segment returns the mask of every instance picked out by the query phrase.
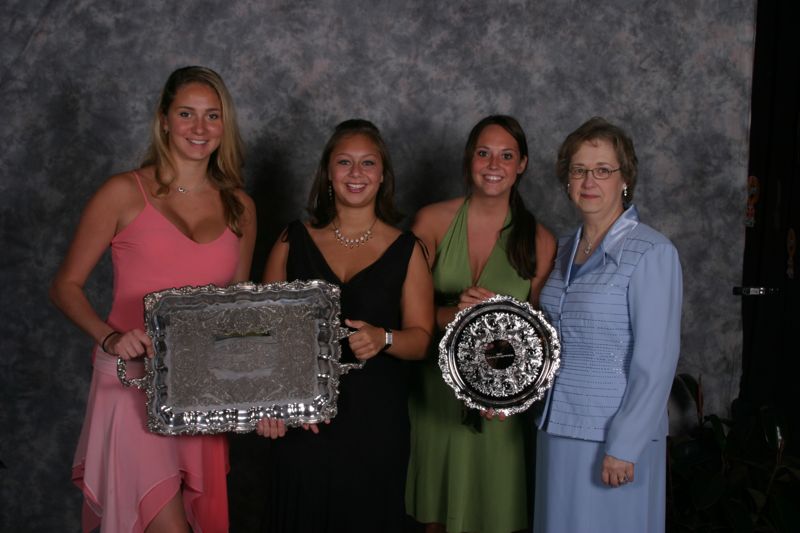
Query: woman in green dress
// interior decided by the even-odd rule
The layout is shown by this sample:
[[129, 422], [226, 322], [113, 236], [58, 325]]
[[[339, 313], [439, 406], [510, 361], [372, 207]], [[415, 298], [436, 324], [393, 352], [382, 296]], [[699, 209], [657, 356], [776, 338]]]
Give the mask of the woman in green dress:
[[[520, 181], [527, 165], [527, 141], [523, 130], [513, 117], [494, 115], [483, 119], [471, 131], [464, 152], [463, 169], [467, 190], [467, 196], [425, 206], [417, 215], [412, 231], [435, 253], [430, 259], [436, 293], [436, 323], [441, 332], [458, 312], [499, 293], [537, 305], [539, 292], [551, 270], [556, 248], [555, 238], [526, 208], [518, 190]], [[406, 511], [419, 522], [426, 524], [426, 532], [508, 533], [527, 529], [529, 524], [526, 467], [526, 434], [530, 434], [526, 416], [520, 415], [502, 419], [467, 411], [442, 379], [434, 342], [433, 352], [421, 367], [410, 400], [412, 430], [411, 453], [406, 491]]]

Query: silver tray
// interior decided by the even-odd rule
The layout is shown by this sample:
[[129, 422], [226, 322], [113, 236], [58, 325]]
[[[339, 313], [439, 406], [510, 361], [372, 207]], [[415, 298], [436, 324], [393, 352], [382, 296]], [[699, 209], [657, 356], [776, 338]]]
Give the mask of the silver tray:
[[547, 321], [541, 312], [536, 310], [528, 303], [520, 302], [511, 297], [498, 295], [467, 309], [460, 311], [448, 326], [439, 344], [439, 364], [444, 380], [467, 406], [475, 409], [492, 410], [499, 414], [510, 415], [525, 411], [551, 387], [560, 364], [560, 344], [555, 330]]
[[281, 418], [289, 426], [318, 422], [335, 417], [340, 375], [361, 364], [340, 364], [340, 339], [348, 335], [348, 329], [340, 327], [340, 289], [322, 280], [265, 284], [243, 283], [222, 288], [211, 285], [170, 289], [148, 294], [144, 300], [146, 332], [153, 340], [155, 355], [146, 361], [146, 375], [137, 379], [127, 379], [125, 361], [118, 358], [118, 375], [123, 384], [146, 389], [148, 428], [155, 433], [169, 435], [252, 431], [262, 417]]

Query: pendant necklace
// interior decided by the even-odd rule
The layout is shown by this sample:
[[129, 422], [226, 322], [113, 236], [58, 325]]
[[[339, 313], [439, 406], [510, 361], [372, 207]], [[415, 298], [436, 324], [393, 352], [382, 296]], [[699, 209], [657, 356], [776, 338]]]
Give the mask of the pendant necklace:
[[584, 255], [589, 255], [592, 249], [593, 243], [589, 240], [588, 236], [584, 236], [584, 239], [585, 237], [587, 243], [583, 250]]
[[206, 180], [204, 179], [195, 185], [191, 187], [186, 187], [181, 185], [175, 186], [175, 190], [180, 193], [186, 195], [192, 192], [201, 188]]
[[[584, 227], [582, 234], [582, 238], [586, 240], [586, 246], [582, 250], [584, 255], [588, 256], [592, 252], [593, 246], [593, 241], [589, 239], [588, 234], [587, 236], [586, 232]], [[598, 233], [595, 237], [595, 239], [600, 238], [604, 235], [606, 230], [601, 231], [603, 232]]]
[[343, 235], [339, 226], [337, 224], [335, 219], [333, 222], [333, 230], [338, 243], [350, 249], [360, 246], [368, 241], [372, 235], [372, 231], [377, 220], [377, 217], [367, 230], [359, 236], [354, 238], [348, 238]]

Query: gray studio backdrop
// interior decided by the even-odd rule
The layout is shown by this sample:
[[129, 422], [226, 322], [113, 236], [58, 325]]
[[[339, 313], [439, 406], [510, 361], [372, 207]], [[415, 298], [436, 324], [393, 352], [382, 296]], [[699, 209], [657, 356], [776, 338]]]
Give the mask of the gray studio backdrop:
[[[222, 74], [234, 95], [247, 148], [247, 188], [257, 202], [260, 220], [254, 274], [258, 279], [268, 248], [282, 226], [301, 215], [314, 167], [325, 140], [336, 122], [356, 116], [373, 120], [385, 134], [397, 169], [399, 206], [410, 216], [419, 206], [462, 193], [460, 156], [469, 128], [486, 113], [509, 113], [518, 118], [528, 134], [531, 156], [522, 191], [541, 222], [560, 235], [574, 227], [578, 220], [553, 176], [554, 156], [562, 137], [590, 116], [601, 115], [626, 127], [634, 139], [641, 164], [636, 203], [644, 220], [670, 237], [680, 251], [686, 283], [680, 370], [704, 377], [707, 411], [724, 414], [738, 391], [741, 343], [739, 305], [730, 288], [740, 282], [754, 15], [753, 0], [432, 2], [425, 0], [387, 1], [231, 1], [5, 0], [0, 8], [0, 83], [7, 107], [0, 122], [0, 211], [2, 219], [2, 286], [0, 374], [0, 531], [77, 531], [80, 495], [70, 484], [70, 466], [83, 415], [90, 376], [90, 341], [49, 305], [45, 290], [67, 248], [84, 203], [108, 175], [137, 166], [145, 148], [151, 111], [163, 81], [172, 69], [189, 64], [208, 65]], [[106, 257], [86, 287], [93, 301], [104, 314], [110, 305], [111, 271]]]

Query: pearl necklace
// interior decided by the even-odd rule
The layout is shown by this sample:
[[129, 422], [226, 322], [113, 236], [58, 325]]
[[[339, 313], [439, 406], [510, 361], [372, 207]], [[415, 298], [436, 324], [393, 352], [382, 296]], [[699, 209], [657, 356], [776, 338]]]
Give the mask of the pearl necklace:
[[345, 237], [342, 233], [335, 220], [333, 222], [333, 230], [338, 243], [350, 249], [360, 246], [368, 241], [372, 235], [372, 231], [377, 220], [377, 217], [368, 229], [358, 237], [352, 238]]

